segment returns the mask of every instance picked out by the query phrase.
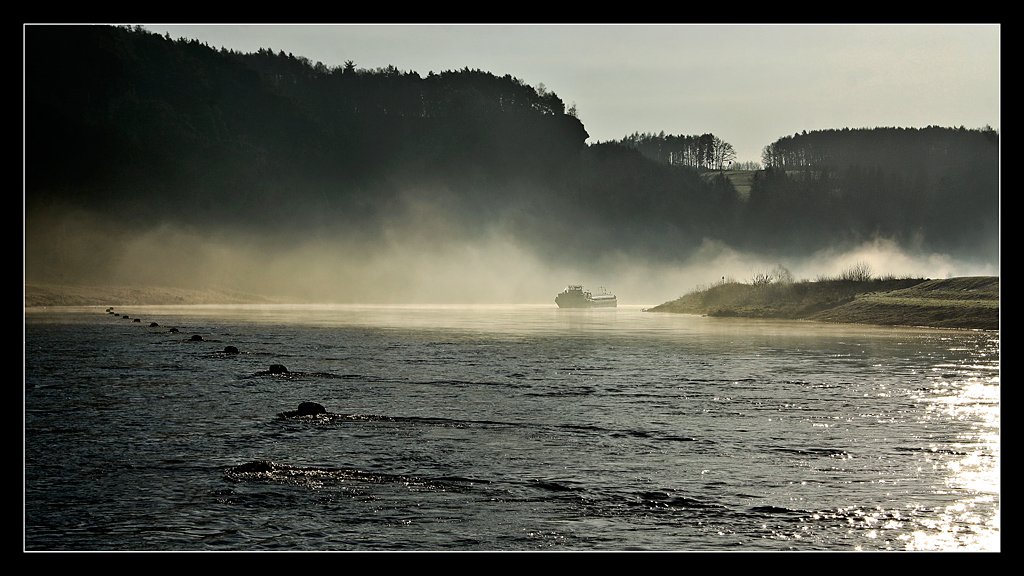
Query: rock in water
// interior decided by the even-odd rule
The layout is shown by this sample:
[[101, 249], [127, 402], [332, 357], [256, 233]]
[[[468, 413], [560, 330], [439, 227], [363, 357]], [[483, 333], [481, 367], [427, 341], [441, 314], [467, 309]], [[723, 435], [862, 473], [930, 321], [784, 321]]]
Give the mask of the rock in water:
[[253, 461], [231, 468], [229, 472], [238, 473], [251, 473], [272, 472], [276, 467], [274, 463], [270, 461]]
[[309, 415], [326, 414], [327, 412], [324, 406], [318, 403], [312, 402], [302, 402], [298, 407], [297, 414], [301, 416]]
[[301, 402], [296, 410], [283, 412], [278, 414], [279, 417], [287, 418], [307, 416], [321, 416], [319, 415], [330, 416], [323, 405], [315, 402]]

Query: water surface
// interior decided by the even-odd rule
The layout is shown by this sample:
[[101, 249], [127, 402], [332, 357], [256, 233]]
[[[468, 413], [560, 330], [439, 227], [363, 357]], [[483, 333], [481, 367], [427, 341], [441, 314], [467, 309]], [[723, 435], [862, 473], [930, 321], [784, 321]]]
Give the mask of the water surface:
[[[29, 309], [25, 313], [25, 548], [33, 550], [999, 550], [999, 342], [997, 333], [748, 320], [647, 313], [639, 309], [561, 310], [551, 306], [157, 306], [122, 308]], [[303, 417], [282, 415], [307, 400], [321, 403], [330, 414]], [[232, 468], [253, 461], [272, 461], [277, 466], [264, 472], [238, 472]], [[267, 373], [272, 364], [285, 365], [287, 374]]]

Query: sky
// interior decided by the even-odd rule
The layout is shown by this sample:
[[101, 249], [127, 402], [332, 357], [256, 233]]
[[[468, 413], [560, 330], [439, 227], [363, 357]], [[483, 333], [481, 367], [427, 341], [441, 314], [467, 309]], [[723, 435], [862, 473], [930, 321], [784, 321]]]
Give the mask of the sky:
[[233, 25], [141, 24], [146, 30], [244, 52], [270, 48], [334, 67], [351, 60], [359, 69], [391, 66], [422, 75], [467, 67], [501, 75], [509, 74], [535, 87], [542, 84], [576, 110], [590, 136], [589, 143], [619, 139], [636, 132], [694, 135], [710, 132], [734, 146], [738, 161], [760, 161], [763, 147], [782, 137], [810, 130], [842, 128], [953, 126], [1000, 128], [1000, 28], [999, 24], [853, 25], [813, 24], [682, 25], [486, 24]]

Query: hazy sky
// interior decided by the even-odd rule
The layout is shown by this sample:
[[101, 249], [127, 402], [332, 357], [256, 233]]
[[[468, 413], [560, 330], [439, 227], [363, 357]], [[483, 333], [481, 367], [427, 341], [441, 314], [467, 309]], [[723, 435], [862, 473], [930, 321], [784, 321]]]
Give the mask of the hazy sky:
[[921, 127], [932, 125], [1000, 128], [1000, 28], [999, 24], [941, 25], [560, 25], [472, 25], [184, 25], [142, 24], [146, 29], [175, 38], [195, 38], [215, 48], [225, 47], [249, 53], [267, 47], [336, 67], [351, 59], [360, 68], [394, 67], [422, 74], [469, 67], [501, 75], [510, 74], [535, 87], [542, 83], [568, 105], [575, 104], [592, 142], [619, 139], [636, 131], [691, 135], [710, 132], [735, 146], [740, 161], [760, 161], [761, 148], [779, 138], [805, 130], [886, 126]]

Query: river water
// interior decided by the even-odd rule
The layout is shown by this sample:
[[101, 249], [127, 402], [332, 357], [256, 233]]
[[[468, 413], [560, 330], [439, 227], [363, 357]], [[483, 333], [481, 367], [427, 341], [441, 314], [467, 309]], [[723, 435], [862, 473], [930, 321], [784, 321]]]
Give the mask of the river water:
[[[998, 333], [764, 321], [647, 313], [636, 307], [563, 311], [552, 306], [222, 306], [25, 309], [24, 544], [25, 550], [338, 551], [608, 551], [641, 550], [706, 551], [1000, 550], [1000, 350]], [[329, 413], [310, 416], [287, 415], [305, 401], [321, 403]]]

